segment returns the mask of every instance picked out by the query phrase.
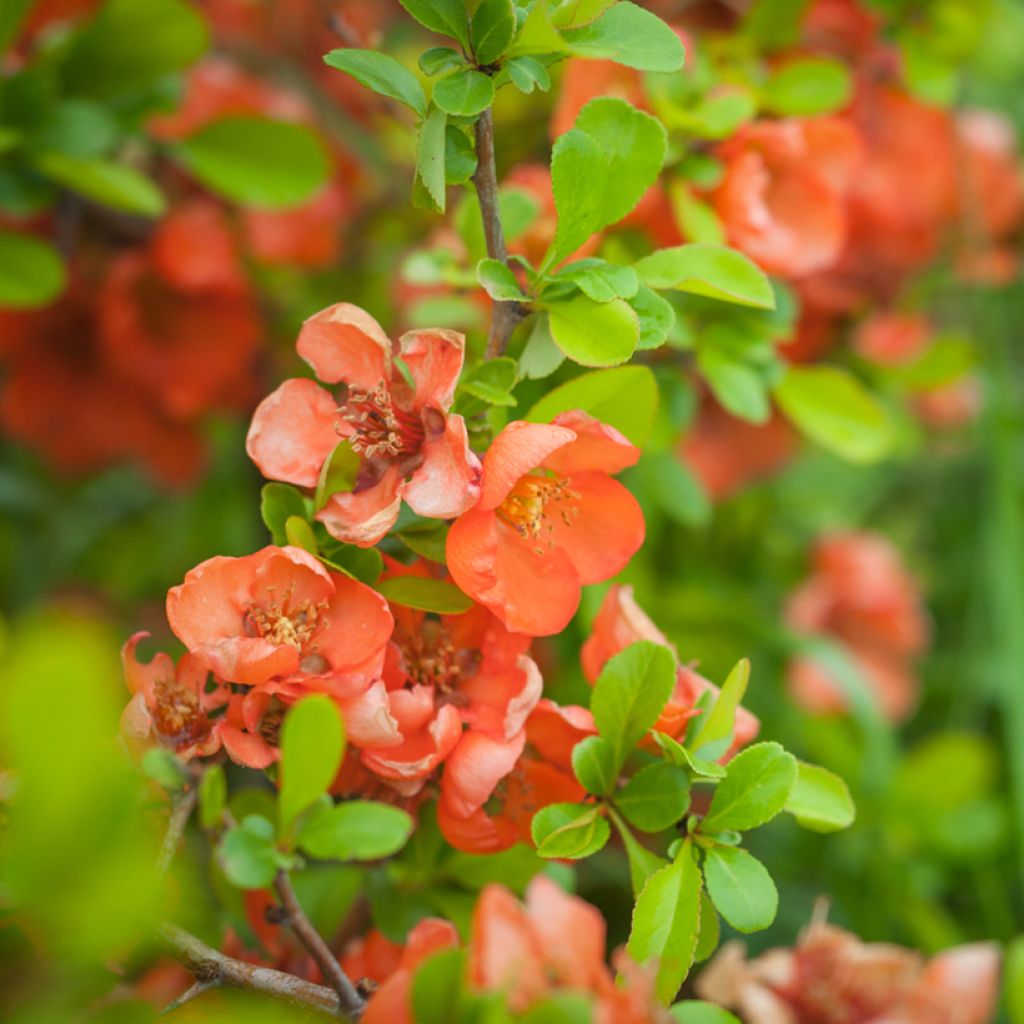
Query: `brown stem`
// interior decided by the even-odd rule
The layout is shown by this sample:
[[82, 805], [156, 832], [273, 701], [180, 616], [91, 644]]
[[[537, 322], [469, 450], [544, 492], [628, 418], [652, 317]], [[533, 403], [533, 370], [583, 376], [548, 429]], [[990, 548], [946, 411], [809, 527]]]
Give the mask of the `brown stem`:
[[190, 781], [177, 799], [172, 809], [166, 833], [157, 860], [157, 866], [160, 873], [164, 874], [168, 871], [189, 820], [197, 802], [200, 776]]
[[352, 1019], [358, 1019], [364, 1007], [364, 1000], [344, 971], [330, 948], [309, 920], [298, 901], [289, 877], [285, 871], [279, 871], [274, 882], [275, 889], [287, 916], [288, 923], [316, 962], [325, 978], [337, 994], [341, 1009]]
[[197, 995], [209, 988], [227, 987], [258, 992], [283, 1001], [297, 1007], [318, 1009], [340, 1019], [353, 1019], [354, 1015], [343, 1008], [336, 993], [331, 989], [274, 969], [259, 966], [229, 957], [208, 946], [199, 939], [175, 925], [165, 924], [159, 928], [159, 937], [172, 954], [196, 979], [196, 983], [189, 992]]
[[[475, 125], [475, 144], [478, 163], [473, 179], [480, 205], [488, 256], [508, 265], [508, 256], [500, 218], [494, 142], [494, 128], [492, 111], [489, 107], [479, 117]], [[522, 303], [511, 301], [495, 301], [485, 356], [489, 359], [495, 358], [503, 353], [515, 328], [528, 313]]]

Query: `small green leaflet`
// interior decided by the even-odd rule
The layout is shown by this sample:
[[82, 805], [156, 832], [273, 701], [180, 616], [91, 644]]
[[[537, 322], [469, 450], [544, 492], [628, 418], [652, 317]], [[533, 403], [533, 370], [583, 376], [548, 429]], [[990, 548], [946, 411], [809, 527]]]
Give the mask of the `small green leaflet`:
[[728, 764], [726, 777], [717, 788], [707, 813], [701, 824], [702, 831], [734, 830], [743, 831], [762, 825], [782, 811], [788, 800], [797, 778], [797, 761], [776, 742], [763, 742], [747, 748], [735, 756]]
[[380, 94], [404, 104], [423, 118], [426, 113], [426, 97], [415, 75], [393, 58], [376, 50], [354, 49], [347, 48], [332, 50], [323, 57], [324, 63], [354, 78], [361, 84]]
[[704, 873], [708, 892], [717, 909], [732, 926], [741, 932], [751, 932], [767, 928], [775, 918], [778, 906], [778, 893], [769, 873], [759, 861], [744, 850], [729, 846], [715, 846], [705, 851]]

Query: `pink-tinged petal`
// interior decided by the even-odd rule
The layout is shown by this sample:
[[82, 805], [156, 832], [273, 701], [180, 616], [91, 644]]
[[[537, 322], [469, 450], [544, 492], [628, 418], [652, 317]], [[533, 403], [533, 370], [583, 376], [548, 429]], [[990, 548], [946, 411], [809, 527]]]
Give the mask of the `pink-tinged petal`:
[[579, 496], [572, 501], [578, 512], [564, 519], [557, 514], [545, 517], [545, 526], [551, 529], [550, 537], [555, 546], [566, 553], [577, 571], [581, 583], [585, 585], [606, 580], [623, 569], [643, 543], [645, 528], [643, 514], [638, 502], [625, 487], [604, 473], [591, 472], [569, 478], [569, 488]]
[[668, 640], [634, 599], [632, 585], [613, 584], [609, 589], [594, 620], [591, 633], [583, 645], [581, 652], [582, 667], [587, 680], [592, 683], [596, 680], [607, 660], [634, 642], [647, 640], [670, 647]]
[[417, 923], [409, 933], [401, 959], [402, 967], [414, 969], [436, 952], [444, 949], [457, 947], [460, 941], [458, 931], [451, 922], [438, 918], [426, 918]]
[[225, 723], [219, 726], [219, 732], [224, 748], [237, 764], [256, 769], [263, 769], [274, 763], [279, 758], [279, 752], [266, 743], [262, 738]]
[[521, 732], [509, 740], [498, 740], [477, 731], [471, 730], [465, 733], [446, 761], [441, 783], [441, 800], [454, 815], [465, 818], [481, 808], [490, 797], [499, 781], [511, 772], [522, 753], [526, 738], [525, 733]]
[[255, 556], [240, 558], [216, 556], [201, 563], [187, 573], [183, 582], [169, 590], [166, 602], [166, 612], [170, 628], [186, 647], [193, 649], [203, 642], [221, 637], [239, 635], [242, 631], [242, 616], [252, 600], [252, 582]]
[[495, 438], [484, 457], [483, 464], [483, 481], [479, 508], [486, 510], [493, 509], [502, 503], [514, 485], [522, 476], [538, 467], [558, 449], [575, 440], [575, 433], [564, 427], [520, 421], [514, 421], [506, 426]]
[[293, 608], [306, 602], [314, 605], [330, 598], [334, 591], [331, 574], [314, 555], [299, 547], [289, 545], [281, 547], [269, 546], [253, 556], [255, 567], [253, 574], [254, 584], [253, 589], [256, 600], [282, 603], [282, 595], [288, 594], [288, 605]]
[[120, 733], [128, 743], [144, 741], [148, 739], [153, 729], [153, 721], [146, 705], [144, 694], [140, 692], [136, 692], [125, 707], [120, 718]]
[[447, 842], [460, 851], [476, 854], [498, 853], [514, 845], [519, 841], [519, 835], [513, 823], [502, 817], [496, 818], [489, 816], [482, 808], [465, 819], [454, 814], [440, 800], [437, 805], [437, 820], [441, 832]]
[[431, 518], [448, 519], [455, 518], [469, 509], [479, 498], [482, 471], [480, 461], [469, 447], [465, 421], [460, 415], [447, 416], [444, 432], [438, 437], [426, 437], [421, 450], [423, 462], [414, 472], [406, 485], [404, 496], [410, 507], [419, 515]]
[[606, 974], [605, 958], [606, 926], [600, 911], [580, 898], [569, 894], [546, 875], [536, 875], [527, 889], [525, 902], [530, 920], [540, 940], [545, 960], [556, 970], [560, 987], [586, 989], [595, 987]]
[[337, 303], [315, 314], [304, 322], [296, 344], [297, 352], [314, 370], [321, 381], [330, 384], [342, 382], [362, 389], [372, 389], [382, 382], [389, 382], [391, 377], [391, 343], [377, 321], [362, 309], [347, 303]]
[[313, 636], [312, 641], [305, 652], [307, 656], [318, 654], [327, 661], [333, 674], [351, 673], [375, 675], [383, 665], [384, 653], [393, 628], [393, 617], [383, 596], [365, 584], [339, 573], [331, 573], [330, 578], [334, 590], [321, 617], [322, 624]]
[[[923, 1009], [956, 1007], [958, 1024], [983, 1024], [992, 1019], [998, 995], [1000, 963], [999, 946], [995, 943], [976, 943], [953, 948], [937, 955], [929, 961], [916, 983], [909, 999], [910, 1009], [918, 1005]], [[907, 1015], [910, 1020], [926, 1019], [911, 1012]]]
[[134, 694], [151, 694], [154, 685], [161, 679], [175, 679], [175, 666], [173, 660], [166, 652], [158, 652], [147, 664], [137, 661], [136, 650], [139, 643], [151, 635], [146, 631], [139, 631], [132, 635], [123, 646], [121, 652], [122, 664], [126, 682], [130, 691]]
[[255, 411], [246, 441], [246, 452], [265, 477], [305, 487], [316, 487], [322, 466], [339, 442], [337, 402], [329, 392], [310, 379], [292, 379], [286, 381], [262, 401]]
[[465, 342], [465, 336], [455, 331], [440, 329], [426, 329], [407, 332], [399, 339], [401, 356], [413, 379], [415, 389], [413, 401], [416, 408], [431, 407], [447, 411], [453, 402], [455, 390], [463, 365]]
[[549, 699], [543, 698], [539, 702], [527, 723], [527, 737], [531, 747], [535, 748], [544, 762], [570, 771], [572, 751], [576, 744], [587, 737], [597, 733], [592, 714], [588, 709], [574, 705], [559, 705]]
[[361, 547], [371, 547], [384, 537], [397, 520], [405, 487], [399, 470], [393, 466], [388, 468], [382, 478], [371, 486], [349, 493], [337, 493], [331, 496], [324, 508], [316, 515], [316, 519], [323, 522], [329, 533], [336, 539], [344, 543], [351, 543]]
[[290, 675], [298, 670], [300, 658], [298, 650], [290, 645], [278, 645], [261, 638], [232, 637], [198, 644], [193, 650], [216, 676], [228, 682], [250, 685], [258, 685], [276, 676]]
[[392, 710], [403, 736], [409, 736], [427, 725], [435, 716], [435, 694], [433, 686], [421, 685], [414, 685], [407, 688], [392, 691], [390, 697]]
[[581, 593], [579, 577], [566, 553], [558, 549], [534, 548], [533, 543], [496, 519], [496, 515], [476, 508], [455, 521], [447, 539], [448, 570], [459, 587], [476, 601], [487, 606], [511, 631], [534, 636], [552, 635], [564, 629], [578, 608]]
[[520, 731], [542, 695], [543, 683], [540, 671], [533, 659], [520, 655], [512, 665], [504, 666], [502, 671], [486, 672], [483, 667], [470, 679], [459, 687], [460, 693], [469, 699], [469, 705], [463, 713], [464, 720], [473, 728], [500, 740], [508, 741]]
[[358, 696], [340, 702], [349, 741], [357, 747], [388, 748], [400, 745], [403, 739], [396, 720], [391, 711], [387, 691], [382, 682], [378, 681]]
[[613, 475], [635, 464], [640, 456], [640, 449], [631, 443], [623, 434], [613, 427], [602, 423], [581, 410], [563, 412], [554, 418], [553, 423], [571, 429], [576, 435], [577, 439], [554, 452], [543, 461], [545, 467], [562, 476], [569, 476], [586, 471], [598, 471]]
[[398, 747], [386, 751], [364, 750], [361, 757], [366, 767], [383, 778], [404, 781], [424, 778], [432, 773], [449, 755], [461, 737], [462, 727], [459, 714], [453, 705], [444, 705], [438, 711], [437, 717], [428, 727], [409, 737]]

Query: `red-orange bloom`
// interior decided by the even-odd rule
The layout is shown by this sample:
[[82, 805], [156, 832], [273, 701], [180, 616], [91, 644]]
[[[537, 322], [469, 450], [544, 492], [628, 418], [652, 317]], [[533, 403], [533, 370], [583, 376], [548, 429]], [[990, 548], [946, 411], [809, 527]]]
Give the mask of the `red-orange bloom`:
[[853, 338], [853, 348], [862, 357], [880, 365], [897, 366], [912, 362], [923, 354], [932, 336], [932, 328], [926, 317], [918, 314], [903, 314], [895, 312], [875, 312], [858, 326]]
[[836, 118], [760, 122], [747, 126], [718, 148], [725, 165], [724, 177], [711, 196], [731, 242], [770, 272], [795, 278], [828, 267], [839, 257], [847, 237], [846, 197], [862, 162], [862, 150], [858, 134], [849, 124]]
[[382, 596], [363, 584], [342, 574], [328, 572], [316, 558], [299, 548], [269, 546], [251, 555], [238, 558], [215, 556], [189, 571], [183, 583], [170, 589], [167, 599], [167, 615], [172, 631], [224, 681], [256, 686], [276, 677], [301, 676], [330, 691], [332, 680], [354, 674], [369, 677], [379, 673], [394, 621]]
[[[887, 717], [898, 722], [910, 713], [918, 695], [913, 660], [927, 645], [929, 627], [917, 587], [908, 574], [895, 548], [881, 536], [859, 533], [842, 533], [825, 537], [816, 545], [814, 573], [791, 595], [786, 608], [787, 623], [800, 633], [828, 633], [840, 642], [863, 673]], [[789, 685], [797, 699], [810, 710], [821, 713], [845, 710], [848, 704], [844, 691], [823, 666], [813, 658], [799, 657], [790, 664]]]
[[[608, 659], [635, 642], [646, 640], [663, 645], [676, 652], [665, 636], [634, 599], [632, 586], [615, 584], [610, 588], [593, 623], [592, 632], [582, 647], [581, 656], [584, 673], [589, 682], [594, 683]], [[696, 706], [698, 699], [707, 692], [718, 698], [719, 688], [686, 665], [677, 664], [676, 686], [653, 729], [677, 739], [685, 734], [689, 720], [700, 713]], [[722, 759], [727, 759], [756, 737], [761, 725], [756, 717], [740, 705], [736, 711], [732, 743]]]
[[[444, 762], [449, 789], [462, 795], [453, 799], [460, 810], [468, 800], [478, 807], [490, 794], [499, 777], [507, 773], [524, 746], [524, 724], [542, 695], [542, 680], [536, 664], [527, 655], [530, 638], [509, 633], [491, 613], [479, 605], [462, 614], [431, 616], [410, 608], [393, 606], [395, 625], [380, 684], [376, 684], [350, 708], [350, 736], [361, 749], [361, 760], [368, 769], [409, 796]], [[423, 563], [407, 568], [389, 561], [389, 575], [430, 575]]]
[[817, 922], [806, 929], [793, 949], [773, 949], [748, 962], [741, 942], [726, 943], [696, 982], [697, 993], [703, 998], [737, 1011], [748, 1024], [986, 1024], [993, 1017], [997, 997], [1000, 954], [995, 943], [979, 943], [952, 948], [926, 961], [919, 953], [890, 944], [866, 943], [847, 931]]
[[447, 540], [448, 570], [462, 590], [492, 610], [510, 630], [536, 636], [558, 633], [567, 625], [579, 605], [581, 586], [605, 580], [622, 570], [644, 540], [644, 522], [640, 507], [630, 492], [609, 475], [636, 463], [640, 451], [618, 432], [580, 411], [560, 414], [551, 425], [514, 421], [500, 432], [485, 455], [480, 502], [453, 524]]
[[403, 498], [419, 515], [448, 519], [463, 513], [479, 495], [479, 462], [468, 446], [467, 428], [461, 415], [448, 414], [463, 361], [464, 336], [442, 329], [410, 331], [400, 338], [400, 357], [413, 382], [409, 384], [393, 358], [391, 343], [374, 318], [354, 305], [339, 303], [307, 319], [300, 333], [296, 348], [325, 384], [343, 385], [339, 398], [310, 379], [289, 379], [262, 402], [255, 412], [247, 440], [247, 452], [266, 477], [306, 487], [316, 486], [322, 466], [342, 440], [347, 441], [361, 460], [353, 491], [334, 494], [317, 516], [338, 540], [371, 547], [394, 525]]

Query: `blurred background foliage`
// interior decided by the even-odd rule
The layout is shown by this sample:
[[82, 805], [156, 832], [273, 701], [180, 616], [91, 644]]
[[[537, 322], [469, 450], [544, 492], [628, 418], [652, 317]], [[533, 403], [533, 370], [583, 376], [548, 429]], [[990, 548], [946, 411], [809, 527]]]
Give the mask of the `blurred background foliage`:
[[[144, 627], [169, 644], [162, 606], [166, 589], [206, 556], [248, 553], [267, 539], [259, 517], [259, 476], [244, 454], [246, 415], [257, 397], [297, 367], [292, 347], [297, 323], [327, 303], [344, 299], [369, 309], [390, 332], [427, 323], [467, 329], [478, 352], [488, 308], [455, 266], [443, 272], [413, 254], [441, 243], [472, 252], [481, 248], [471, 202], [444, 221], [408, 205], [414, 137], [387, 105], [322, 69], [319, 57], [343, 36], [413, 60], [424, 39], [393, 3], [110, 0], [105, 4], [7, 1], [0, 12], [0, 43], [7, 44], [0, 85], [0, 276], [7, 305], [36, 306], [78, 281], [90, 289], [96, 266], [150, 243], [153, 220], [198, 197], [214, 194], [241, 231], [242, 293], [259, 320], [259, 339], [227, 376], [239, 393], [178, 413], [166, 401], [167, 366], [120, 382], [88, 408], [76, 402], [97, 376], [88, 320], [62, 334], [86, 361], [67, 391], [55, 384], [47, 347], [25, 357], [25, 346], [54, 344], [4, 315], [0, 328], [6, 430], [0, 444], [0, 605], [3, 609], [0, 776], [0, 999], [30, 991], [25, 1023], [69, 1019], [73, 1008], [92, 1003], [97, 1021], [149, 1020], [149, 1004], [107, 998], [118, 975], [127, 983], [153, 955], [143, 936], [162, 916], [151, 822], [163, 791], [132, 773], [112, 737], [126, 697], [115, 652], [128, 633]], [[687, 660], [720, 682], [739, 656], [750, 656], [755, 670], [747, 700], [767, 736], [845, 776], [858, 804], [858, 822], [846, 833], [820, 838], [781, 823], [758, 838], [781, 892], [779, 919], [751, 946], [790, 944], [824, 894], [833, 920], [864, 936], [932, 950], [984, 937], [1011, 943], [1024, 922], [1024, 387], [1020, 342], [1024, 292], [1017, 275], [998, 286], [966, 287], [941, 260], [913, 285], [939, 328], [967, 338], [984, 397], [979, 417], [953, 431], [929, 432], [903, 415], [890, 457], [858, 466], [807, 443], [780, 470], [714, 501], [670, 453], [696, 413], [697, 393], [668, 363], [656, 366], [662, 390], [653, 430], [672, 442], [627, 479], [645, 507], [649, 540], [622, 578]], [[853, 701], [850, 715], [811, 715], [789, 697], [784, 678], [795, 640], [783, 624], [784, 601], [806, 575], [814, 539], [836, 529], [872, 530], [892, 538], [926, 597], [934, 643], [919, 664], [920, 700], [913, 717], [894, 727], [867, 701]], [[910, 89], [931, 103], [985, 105], [1024, 129], [1024, 7], [1016, 0], [874, 0], [906, 62]], [[427, 893], [427, 909], [464, 920], [474, 891], [466, 863], [434, 864], [429, 824], [411, 846], [402, 906], [377, 876], [342, 867], [304, 877], [305, 898], [327, 932], [342, 920], [359, 887], [369, 891], [382, 928], [398, 932]], [[502, 91], [496, 110], [500, 170], [547, 157], [548, 140], [552, 93]], [[196, 931], [213, 939], [225, 919], [242, 932], [248, 928], [239, 895], [205, 872], [201, 850], [172, 886], [175, 905], [196, 908]], [[625, 940], [629, 910], [626, 860], [611, 848], [582, 867], [579, 891], [607, 911], [612, 945]], [[122, 414], [129, 400], [158, 411], [161, 430], [184, 430], [198, 451], [185, 473], [170, 473], [121, 442], [144, 426]], [[603, 592], [591, 587], [575, 627], [541, 650], [548, 689], [559, 700], [586, 699], [577, 653]], [[119, 442], [80, 463], [54, 455], [48, 432], [92, 429], [75, 418], [82, 410], [108, 420]], [[12, 384], [28, 358], [41, 360], [30, 399], [50, 426], [27, 428], [10, 410]], [[268, 194], [284, 215], [328, 188], [337, 201], [294, 228], [259, 222]], [[225, 147], [195, 135], [222, 114], [240, 115], [242, 132]], [[185, 77], [205, 51], [233, 70], [204, 87]], [[787, 0], [761, 0], [747, 32], [780, 17]], [[329, 234], [323, 253], [301, 251], [313, 223]], [[225, 1008], [249, 1020], [278, 1019], [272, 1006]], [[275, 159], [233, 162], [227, 149], [266, 154], [269, 140]], [[609, 251], [636, 244], [627, 230], [605, 240]], [[516, 396], [528, 409], [542, 386], [526, 382]], [[733, 18], [713, 4], [699, 4], [708, 20]], [[694, 5], [652, 4], [666, 18]], [[39, 253], [9, 238], [48, 239]], [[27, 284], [10, 270], [40, 265]], [[190, 124], [167, 127], [184, 103]], [[544, 388], [578, 372], [564, 365]], [[268, 95], [253, 100], [252, 81], [263, 82]], [[1007, 980], [1024, 989], [1024, 965]], [[296, 133], [275, 141], [273, 124]]]

